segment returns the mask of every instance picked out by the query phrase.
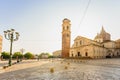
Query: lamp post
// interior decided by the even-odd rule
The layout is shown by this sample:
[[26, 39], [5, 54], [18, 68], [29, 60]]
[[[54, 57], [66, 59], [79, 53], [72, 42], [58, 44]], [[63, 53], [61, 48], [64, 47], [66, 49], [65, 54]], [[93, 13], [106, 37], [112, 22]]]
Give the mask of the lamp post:
[[23, 54], [25, 50], [26, 49], [21, 48], [23, 49], [20, 49], [20, 53], [21, 52], [23, 57], [21, 58], [24, 59], [24, 55]]
[[4, 31], [4, 35], [6, 39], [10, 41], [10, 54], [9, 63], [8, 63], [10, 67], [12, 63], [12, 45], [13, 41], [17, 41], [19, 37], [20, 36], [18, 32], [14, 32], [16, 31], [13, 29], [9, 29], [11, 30]]

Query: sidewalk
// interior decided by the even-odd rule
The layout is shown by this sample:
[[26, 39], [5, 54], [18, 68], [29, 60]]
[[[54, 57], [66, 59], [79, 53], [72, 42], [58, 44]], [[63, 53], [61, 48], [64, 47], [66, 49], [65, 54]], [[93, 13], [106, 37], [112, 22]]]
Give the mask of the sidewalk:
[[3, 70], [3, 66], [8, 64], [8, 61], [1, 61], [0, 59], [0, 73], [1, 73], [5, 72]]
[[[42, 65], [43, 64], [48, 63], [50, 61], [45, 61], [44, 63], [44, 61], [30, 60], [23, 60], [23, 61], [9, 67], [5, 69], [2, 68], [4, 67], [2, 66], [7, 65], [7, 61], [3, 62], [0, 63], [0, 64], [3, 63], [5, 65], [1, 66], [0, 67], [0, 73], [9, 72], [19, 70], [33, 67]], [[15, 60], [11, 62], [13, 63], [17, 61], [15, 61]], [[37, 65], [36, 66], [36, 64], [37, 64]]]
[[[8, 62], [8, 60], [2, 61], [0, 59], [0, 67], [3, 67], [4, 65], [8, 65], [9, 60]], [[16, 60], [12, 60], [12, 63], [17, 62]]]

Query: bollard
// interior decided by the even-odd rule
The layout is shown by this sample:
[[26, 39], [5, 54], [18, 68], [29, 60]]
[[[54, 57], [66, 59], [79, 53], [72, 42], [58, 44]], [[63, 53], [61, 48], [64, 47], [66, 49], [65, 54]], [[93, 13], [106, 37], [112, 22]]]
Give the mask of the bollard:
[[50, 72], [53, 73], [54, 73], [54, 68], [50, 68]]
[[67, 65], [66, 67], [65, 65], [65, 69], [68, 69]]
[[6, 69], [8, 66], [9, 65], [6, 65], [2, 67], [4, 68], [2, 69]]
[[69, 65], [70, 65], [69, 61], [68, 64]]

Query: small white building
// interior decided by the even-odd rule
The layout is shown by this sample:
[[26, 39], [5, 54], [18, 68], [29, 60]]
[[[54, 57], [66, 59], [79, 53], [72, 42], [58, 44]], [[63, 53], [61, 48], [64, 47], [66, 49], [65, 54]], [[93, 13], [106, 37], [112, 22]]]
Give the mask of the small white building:
[[63, 51], [60, 50], [55, 51], [53, 53], [53, 57], [59, 58], [60, 56], [61, 58], [62, 53], [61, 52]]

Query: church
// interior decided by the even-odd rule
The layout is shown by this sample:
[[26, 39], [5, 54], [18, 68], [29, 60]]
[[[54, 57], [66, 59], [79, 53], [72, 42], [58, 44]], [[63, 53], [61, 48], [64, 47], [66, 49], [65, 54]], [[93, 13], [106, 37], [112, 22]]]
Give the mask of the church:
[[62, 45], [61, 56], [62, 58], [75, 57], [83, 57], [98, 58], [107, 58], [116, 57], [120, 57], [120, 39], [116, 40], [115, 41], [111, 40], [111, 35], [107, 32], [105, 30], [103, 26], [102, 27], [101, 31], [99, 31], [101, 32], [97, 34], [93, 40], [82, 36], [77, 36], [74, 40], [74, 42], [72, 46], [70, 48], [71, 34], [71, 29], [70, 31], [71, 27], [70, 20], [66, 18], [63, 20], [62, 29]]

